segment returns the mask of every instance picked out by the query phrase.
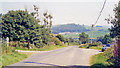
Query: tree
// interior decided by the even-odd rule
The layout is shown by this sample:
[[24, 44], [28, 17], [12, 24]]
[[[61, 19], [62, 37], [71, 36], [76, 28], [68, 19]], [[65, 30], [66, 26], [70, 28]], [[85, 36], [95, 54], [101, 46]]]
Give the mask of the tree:
[[16, 11], [10, 11], [6, 14], [2, 15], [2, 37], [4, 38], [9, 37], [10, 39], [10, 41], [24, 41], [28, 42], [28, 49], [29, 47], [29, 42], [32, 43], [34, 42], [37, 46], [37, 43], [43, 43], [41, 42], [41, 38], [40, 34], [41, 36], [40, 32], [41, 34], [40, 30], [41, 32], [40, 25], [38, 25], [38, 21], [30, 14], [29, 15], [28, 11], [18, 10]]
[[115, 12], [114, 18], [110, 17], [112, 18], [105, 19], [109, 22], [107, 23], [111, 23], [112, 25], [110, 29], [109, 28], [110, 34], [110, 35], [113, 39], [114, 37], [118, 38], [117, 43], [117, 47], [116, 45], [114, 50], [115, 54], [114, 52], [115, 60], [115, 65], [120, 66], [119, 63], [120, 65], [120, 58], [119, 60], [120, 56], [120, 0], [118, 4], [113, 11]]
[[65, 37], [64, 39], [63, 35], [58, 34], [56, 37], [61, 41], [64, 42], [65, 41]]
[[107, 44], [112, 42], [112, 39], [110, 35], [108, 34], [107, 36], [107, 34], [103, 37], [104, 36], [98, 37], [97, 38], [97, 42], [99, 42], [99, 41], [103, 43], [103, 44]]
[[52, 27], [52, 17], [53, 19], [52, 15], [47, 12], [45, 12], [44, 14], [43, 12], [44, 18], [44, 23], [45, 27], [49, 29], [49, 33], [53, 32], [52, 31], [51, 29]]
[[84, 44], [87, 43], [89, 39], [88, 40], [89, 37], [87, 33], [86, 35], [83, 31], [80, 35], [79, 33], [79, 41], [82, 41], [80, 42]]
[[105, 35], [102, 40], [103, 45], [104, 44], [107, 44], [112, 42], [112, 37], [111, 39], [110, 35]]

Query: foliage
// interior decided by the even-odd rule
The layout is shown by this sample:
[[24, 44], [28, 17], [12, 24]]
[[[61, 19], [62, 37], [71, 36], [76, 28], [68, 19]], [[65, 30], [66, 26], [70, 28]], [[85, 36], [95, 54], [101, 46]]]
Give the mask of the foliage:
[[89, 37], [87, 33], [86, 35], [83, 31], [80, 35], [79, 33], [79, 42], [80, 40], [82, 44], [83, 44], [87, 43], [89, 39], [88, 40]]
[[2, 37], [4, 38], [9, 37], [10, 39], [10, 41], [28, 41], [26, 42], [30, 41], [30, 43], [33, 43], [33, 41], [37, 41], [37, 43], [38, 43], [42, 42], [39, 40], [41, 39], [40, 34], [40, 28], [38, 27], [40, 27], [37, 22], [35, 18], [28, 13], [27, 11], [18, 10], [16, 11], [10, 11], [6, 14], [2, 16], [2, 33], [3, 31]]
[[7, 46], [7, 45], [4, 41], [2, 44], [2, 54], [6, 54], [15, 52], [15, 49], [11, 47]]
[[53, 19], [52, 15], [47, 12], [45, 12], [44, 14], [43, 12], [44, 20], [44, 25], [47, 29], [48, 27], [49, 33], [53, 32], [51, 31], [52, 23], [52, 17]]
[[110, 35], [112, 38], [116, 38], [115, 37], [119, 39], [115, 41], [117, 41], [117, 45], [114, 50], [114, 52], [115, 50], [114, 55], [116, 59], [114, 61], [116, 66], [120, 66], [120, 0], [118, 4], [115, 8], [114, 10], [115, 14], [113, 19], [112, 17], [105, 20], [109, 21], [107, 22], [109, 23], [113, 24], [112, 25], [110, 29], [109, 28], [110, 34]]
[[32, 12], [30, 15], [28, 11], [19, 10], [15, 11], [11, 10], [13, 11], [10, 11], [6, 14], [2, 15], [2, 33], [3, 31], [2, 35], [2, 39], [3, 38], [9, 37], [10, 39], [10, 41], [15, 41], [28, 42], [28, 44], [35, 44], [35, 46], [39, 47], [43, 47], [41, 46], [48, 44], [49, 34], [49, 30], [47, 28], [46, 29], [44, 25], [39, 25], [39, 21], [34, 13], [32, 16]]
[[50, 41], [55, 43], [57, 45], [62, 45], [62, 42], [56, 37], [52, 37], [50, 40]]
[[114, 62], [114, 53], [113, 55], [114, 48], [112, 47], [107, 49], [106, 49], [104, 53], [96, 54], [98, 55], [93, 55], [91, 58], [91, 62], [90, 62], [92, 66], [92, 68], [101, 68], [101, 64], [103, 68], [117, 68], [113, 65], [115, 65]]
[[99, 42], [99, 41], [103, 43], [104, 44], [112, 43], [112, 39], [110, 35], [108, 35], [110, 34], [106, 35], [103, 37], [104, 36], [98, 37], [97, 38], [97, 42]]
[[109, 18], [105, 20], [109, 21], [107, 22], [112, 24], [112, 25], [110, 29], [109, 29], [111, 37], [117, 37], [115, 36], [120, 35], [120, 23], [119, 25], [120, 21], [120, 11], [119, 13], [120, 9], [120, 2], [119, 0], [118, 6], [116, 6], [114, 10], [115, 14], [115, 17], [113, 19], [111, 16], [112, 19]]
[[64, 42], [65, 40], [64, 36], [63, 36], [59, 34], [56, 36], [60, 41]]
[[112, 39], [110, 35], [105, 35], [103, 39], [102, 38], [102, 43], [105, 44], [111, 43], [112, 41]]

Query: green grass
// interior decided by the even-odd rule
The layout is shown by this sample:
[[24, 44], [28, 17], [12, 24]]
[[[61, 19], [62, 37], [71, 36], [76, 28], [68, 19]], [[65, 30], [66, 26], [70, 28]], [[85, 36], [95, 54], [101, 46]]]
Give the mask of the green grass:
[[[106, 28], [96, 27], [98, 28], [94, 28], [93, 33], [93, 38], [97, 38], [98, 37], [103, 36], [109, 33], [108, 29]], [[69, 37], [74, 38], [78, 38], [79, 36], [79, 34], [69, 34], [67, 35], [62, 35], [66, 38], [71, 38]], [[91, 31], [86, 31], [88, 32], [84, 32], [89, 35], [89, 38], [91, 38]], [[99, 29], [104, 29], [101, 31], [99, 31]]]
[[12, 64], [20, 61], [28, 57], [27, 55], [18, 53], [16, 52], [12, 52], [14, 53], [7, 54], [3, 54], [2, 57], [2, 66], [4, 66]]
[[[26, 58], [31, 55], [33, 54], [31, 53], [27, 53], [19, 52], [21, 53], [16, 52], [12, 52], [12, 53], [3, 54], [2, 57], [2, 66], [6, 66], [12, 64], [13, 64], [22, 60]], [[58, 45], [52, 45], [54, 46], [50, 45], [52, 46], [46, 46], [42, 48], [38, 48], [30, 49], [32, 51], [44, 51], [53, 50], [58, 48], [67, 47], [67, 45], [62, 46]], [[22, 48], [18, 48], [16, 49], [23, 50], [27, 50], [29, 49]]]
[[[98, 37], [103, 36], [109, 33], [108, 31], [93, 31], [93, 38], [97, 38]], [[91, 39], [91, 31], [88, 31], [84, 33], [88, 34]]]
[[[67, 47], [67, 45], [59, 46], [61, 45], [48, 45], [50, 46], [47, 45], [41, 48], [37, 48], [29, 49], [31, 51], [46, 51], [53, 50], [64, 47]], [[28, 50], [28, 49], [16, 47], [18, 48], [15, 49], [20, 50]]]
[[85, 45], [80, 45], [79, 48], [87, 48], [92, 49], [94, 49], [101, 50], [103, 46], [102, 45], [94, 46], [90, 46], [90, 47], [89, 46], [89, 44], [83, 44]]
[[[92, 56], [90, 60], [91, 68], [116, 68], [115, 64], [113, 63], [115, 59], [116, 58], [112, 58], [114, 57], [113, 51], [114, 51], [113, 47], [111, 47], [107, 49], [102, 53], [97, 54]], [[117, 66], [117, 68], [118, 68], [118, 67]]]
[[102, 54], [104, 53], [100, 53], [100, 54], [93, 55], [90, 60], [91, 68], [108, 68], [106, 67], [110, 65], [107, 61], [108, 58], [107, 57]]

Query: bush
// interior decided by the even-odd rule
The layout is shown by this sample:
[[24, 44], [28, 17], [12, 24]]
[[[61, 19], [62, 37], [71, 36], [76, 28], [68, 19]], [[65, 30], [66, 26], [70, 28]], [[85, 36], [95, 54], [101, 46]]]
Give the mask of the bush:
[[106, 61], [109, 62], [109, 64], [113, 64], [114, 60], [114, 56], [113, 52], [114, 50], [113, 45], [112, 47], [105, 50], [103, 54], [103, 56], [106, 56], [106, 58], [110, 58]]
[[59, 34], [56, 36], [60, 41], [64, 42], [65, 40], [64, 36]]
[[54, 37], [53, 36], [50, 40], [50, 41], [55, 43], [57, 45], [62, 45], [62, 43], [58, 38]]
[[14, 47], [16, 47], [18, 44], [19, 43], [15, 41], [11, 41], [10, 43], [9, 41], [9, 46]]

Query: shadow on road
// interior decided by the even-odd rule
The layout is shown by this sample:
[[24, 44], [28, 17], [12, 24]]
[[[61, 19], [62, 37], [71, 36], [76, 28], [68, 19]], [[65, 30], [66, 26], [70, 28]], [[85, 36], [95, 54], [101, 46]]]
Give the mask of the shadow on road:
[[88, 66], [4, 66], [1, 68], [91, 68]]
[[[31, 63], [31, 66], [5, 66], [1, 68], [90, 68], [90, 66], [84, 66], [76, 65], [66, 66], [62, 66], [53, 64], [45, 63], [34, 62], [30, 62], [28, 61], [23, 63]], [[32, 66], [32, 64], [41, 64], [41, 66]], [[42, 67], [42, 65], [43, 65], [43, 66]]]

